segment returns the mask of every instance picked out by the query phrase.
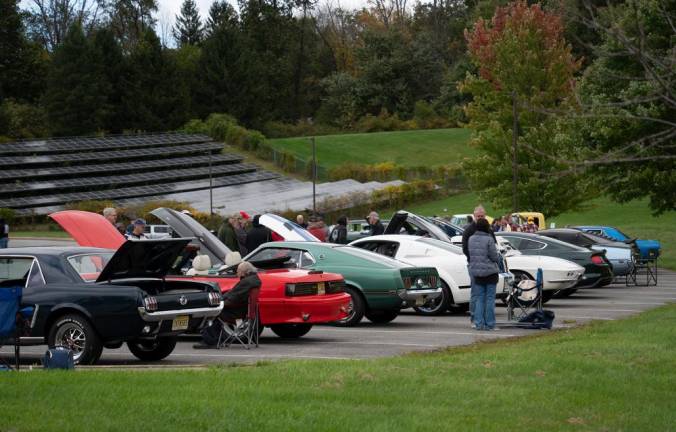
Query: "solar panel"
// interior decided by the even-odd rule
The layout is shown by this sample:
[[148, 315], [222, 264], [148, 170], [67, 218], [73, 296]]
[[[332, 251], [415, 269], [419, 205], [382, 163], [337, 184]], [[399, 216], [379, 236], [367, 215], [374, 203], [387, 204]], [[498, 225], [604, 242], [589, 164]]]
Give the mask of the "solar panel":
[[97, 163], [104, 163], [116, 160], [126, 160], [133, 161], [141, 159], [156, 159], [162, 157], [184, 155], [193, 155], [197, 153], [215, 152], [223, 149], [223, 144], [214, 142], [209, 143], [191, 144], [161, 148], [154, 148], [132, 149], [99, 152], [93, 153], [69, 154], [63, 154], [36, 156], [10, 156], [0, 157], [0, 166], [14, 168], [12, 169], [46, 166], [58, 166], [62, 164]]
[[[86, 200], [110, 200], [125, 199], [137, 197], [144, 197], [205, 189], [209, 189], [209, 179], [202, 180], [145, 185], [97, 191], [76, 192], [28, 197], [16, 197], [0, 199], [0, 207], [21, 209], [42, 207], [59, 205]], [[278, 174], [266, 171], [255, 171], [242, 174], [213, 178], [215, 188], [268, 180], [279, 177]]]
[[92, 165], [82, 165], [45, 168], [31, 168], [0, 170], [0, 179], [12, 181], [13, 180], [31, 179], [66, 178], [74, 175], [81, 176], [96, 176], [113, 172], [118, 174], [149, 170], [168, 169], [174, 167], [187, 167], [203, 165], [210, 163], [214, 166], [222, 164], [240, 162], [245, 158], [234, 154], [213, 154], [209, 156], [203, 155], [188, 157], [178, 157], [166, 159], [140, 160], [121, 163], [108, 163]]
[[46, 181], [5, 184], [0, 191], [0, 197], [8, 197], [42, 193], [46, 191], [75, 191], [79, 190], [88, 191], [119, 186], [137, 185], [170, 180], [202, 179], [209, 176], [210, 170], [213, 176], [220, 176], [253, 172], [258, 168], [255, 164], [232, 164], [212, 166], [211, 168], [205, 166], [192, 168], [161, 171], [154, 171], [121, 175], [62, 179]]
[[13, 156], [39, 154], [60, 154], [73, 152], [109, 150], [113, 148], [120, 149], [168, 146], [186, 144], [193, 144], [211, 141], [208, 136], [200, 134], [167, 133], [154, 135], [125, 135], [101, 137], [67, 138], [58, 138], [46, 140], [26, 141], [21, 141], [6, 143], [0, 146], [0, 155]]

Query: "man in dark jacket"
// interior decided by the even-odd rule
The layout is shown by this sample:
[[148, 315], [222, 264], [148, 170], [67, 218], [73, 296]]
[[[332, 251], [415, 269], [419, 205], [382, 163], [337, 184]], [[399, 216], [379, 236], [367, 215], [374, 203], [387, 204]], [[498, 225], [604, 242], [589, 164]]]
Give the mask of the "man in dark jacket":
[[347, 218], [344, 216], [338, 219], [336, 224], [331, 232], [329, 236], [329, 242], [333, 243], [342, 244], [348, 244], [347, 237]]
[[229, 216], [223, 223], [220, 227], [217, 235], [220, 240], [232, 251], [240, 252], [239, 244], [237, 235], [236, 231], [238, 223], [237, 216]]
[[372, 211], [366, 219], [370, 226], [370, 230], [369, 234], [370, 236], [379, 235], [383, 234], [385, 230], [383, 224], [380, 222], [378, 212]]
[[[474, 217], [472, 222], [464, 228], [462, 239], [462, 248], [463, 252], [466, 257], [469, 265], [470, 259], [470, 255], [468, 247], [469, 238], [476, 233], [476, 222], [480, 219], [485, 219], [486, 213], [484, 208], [480, 205], [474, 209], [473, 215]], [[474, 280], [474, 277], [470, 274], [471, 285], [470, 306], [470, 321], [472, 322], [472, 326], [475, 327], [473, 316], [474, 309], [478, 294], [477, 287]]]
[[252, 222], [252, 227], [247, 231], [246, 246], [249, 253], [255, 250], [259, 246], [264, 243], [269, 242], [272, 240], [271, 234], [270, 230], [259, 223], [260, 215], [255, 215]]
[[237, 319], [242, 319], [246, 317], [248, 309], [248, 303], [251, 289], [261, 288], [261, 281], [256, 272], [256, 268], [250, 263], [243, 261], [237, 266], [237, 275], [241, 280], [230, 290], [223, 294], [223, 299], [224, 307], [219, 316], [219, 320], [215, 321], [212, 325], [202, 330], [202, 342], [192, 346], [197, 349], [211, 348], [216, 348], [220, 337], [223, 326], [222, 322], [228, 324], [234, 324]]

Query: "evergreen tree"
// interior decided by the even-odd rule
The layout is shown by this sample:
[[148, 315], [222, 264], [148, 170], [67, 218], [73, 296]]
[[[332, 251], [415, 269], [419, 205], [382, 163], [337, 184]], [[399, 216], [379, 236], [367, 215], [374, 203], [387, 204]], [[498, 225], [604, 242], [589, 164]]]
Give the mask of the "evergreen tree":
[[106, 110], [106, 96], [109, 92], [109, 84], [103, 71], [101, 59], [97, 51], [86, 37], [80, 24], [73, 24], [68, 32], [62, 44], [56, 49], [48, 76], [48, 87], [44, 98], [44, 102], [53, 135], [81, 135], [94, 133], [102, 128]]
[[101, 61], [102, 68], [102, 72], [109, 84], [106, 88], [108, 91], [105, 95], [105, 114], [103, 118], [101, 127], [106, 131], [112, 133], [121, 133], [125, 129], [125, 125], [127, 121], [126, 112], [123, 108], [122, 103], [122, 96], [124, 92], [123, 85], [123, 80], [126, 73], [126, 59], [123, 54], [121, 47], [113, 32], [110, 28], [101, 28], [95, 33], [93, 41], [94, 48]]
[[233, 27], [237, 25], [238, 16], [233, 6], [225, 1], [216, 0], [212, 4], [209, 10], [209, 14], [206, 21], [205, 30], [207, 36], [211, 36], [219, 28], [226, 25], [233, 26]]
[[202, 40], [204, 31], [201, 23], [198, 9], [194, 0], [184, 0], [184, 1], [181, 7], [181, 14], [176, 16], [176, 23], [173, 30], [173, 34], [178, 46], [189, 45], [198, 45]]

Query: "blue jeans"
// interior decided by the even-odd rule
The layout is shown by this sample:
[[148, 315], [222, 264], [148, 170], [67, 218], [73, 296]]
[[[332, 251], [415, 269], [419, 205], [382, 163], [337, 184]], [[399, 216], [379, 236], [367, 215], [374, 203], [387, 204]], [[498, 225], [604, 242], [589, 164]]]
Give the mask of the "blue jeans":
[[0, 240], [0, 249], [3, 248], [7, 248], [8, 246], [8, 237], [1, 237]]
[[470, 294], [470, 302], [469, 306], [470, 316], [470, 321], [473, 325], [474, 321], [474, 309], [476, 302], [478, 291], [475, 283], [474, 278], [471, 274], [470, 276], [471, 289]]
[[496, 323], [495, 314], [495, 306], [496, 284], [478, 284], [474, 283], [472, 286], [472, 291], [476, 290], [477, 295], [475, 301], [473, 311], [473, 319], [478, 329], [490, 329], [494, 328]]

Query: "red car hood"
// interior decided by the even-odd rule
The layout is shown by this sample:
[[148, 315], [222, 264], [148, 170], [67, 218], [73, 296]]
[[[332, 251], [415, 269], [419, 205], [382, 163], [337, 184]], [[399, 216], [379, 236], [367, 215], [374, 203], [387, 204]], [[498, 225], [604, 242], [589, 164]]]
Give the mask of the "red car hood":
[[48, 215], [61, 226], [65, 231], [69, 233], [80, 246], [97, 247], [117, 250], [126, 240], [110, 222], [101, 215], [95, 213], [75, 210], [65, 210]]

